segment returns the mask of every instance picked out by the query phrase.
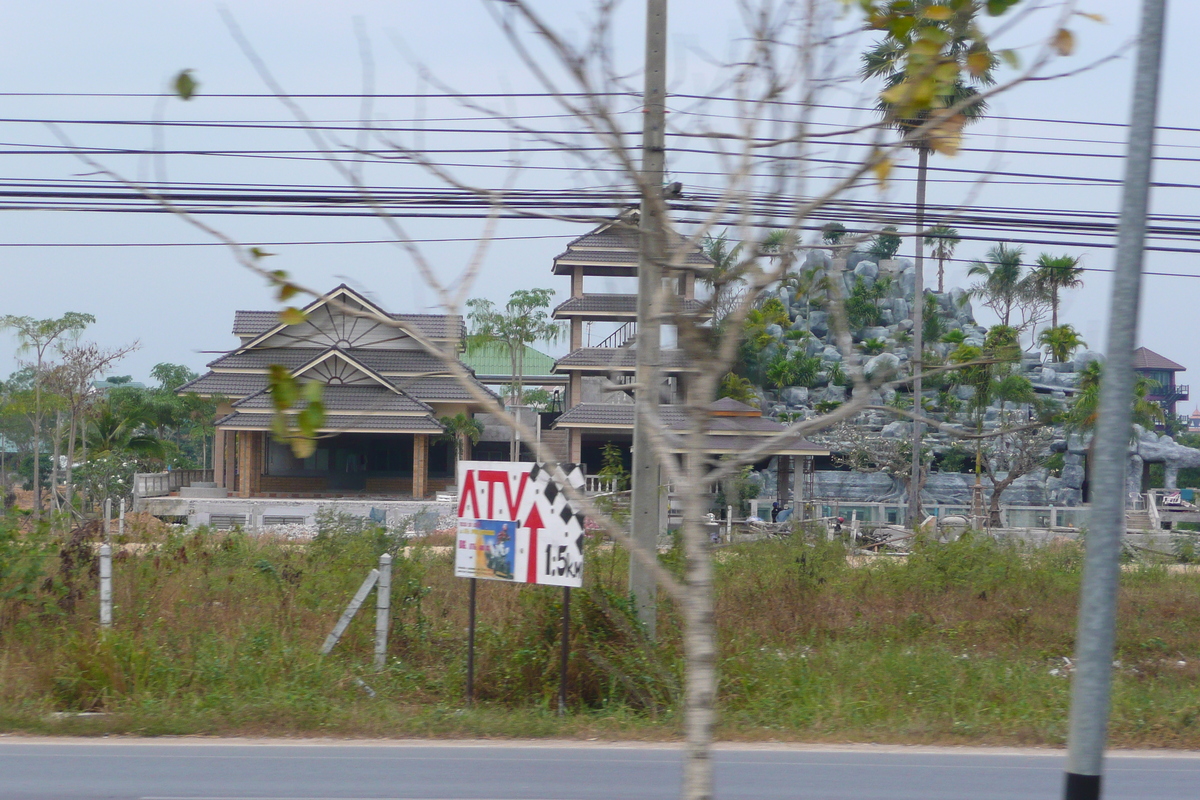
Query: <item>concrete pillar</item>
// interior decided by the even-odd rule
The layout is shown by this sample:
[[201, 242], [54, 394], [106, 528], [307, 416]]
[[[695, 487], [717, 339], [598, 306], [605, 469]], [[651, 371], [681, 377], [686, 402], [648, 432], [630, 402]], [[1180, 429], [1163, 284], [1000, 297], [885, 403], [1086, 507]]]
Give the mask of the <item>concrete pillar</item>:
[[219, 429], [214, 432], [212, 460], [213, 470], [213, 480], [218, 487], [224, 487], [225, 469], [225, 445], [226, 431]]
[[572, 351], [582, 347], [582, 338], [584, 322], [580, 317], [572, 317], [570, 321], [570, 346]]
[[577, 371], [572, 371], [569, 378], [566, 408], [570, 409], [582, 402], [582, 377], [581, 373]]
[[412, 490], [414, 498], [420, 499], [424, 498], [428, 490], [428, 444], [429, 438], [427, 434], [415, 434], [413, 445], [413, 473]]
[[576, 266], [573, 270], [571, 277], [571, 297], [581, 297], [583, 294], [584, 276], [582, 267]]
[[792, 472], [792, 467], [793, 457], [788, 455], [777, 455], [777, 499], [781, 506], [785, 506], [791, 496], [790, 487]]
[[262, 476], [265, 471], [265, 451], [266, 433], [261, 431], [253, 431], [249, 437], [249, 449], [250, 459], [248, 463], [248, 472], [249, 496], [254, 496], [261, 493]]
[[250, 492], [251, 456], [249, 450], [249, 444], [251, 436], [251, 431], [239, 431], [236, 438], [237, 442], [237, 496], [245, 498], [250, 496]]
[[578, 464], [582, 462], [582, 431], [575, 429], [567, 429], [568, 439], [568, 462]]
[[236, 431], [226, 430], [221, 455], [224, 462], [224, 482], [222, 486], [232, 491], [236, 491], [237, 469], [237, 459], [236, 454], [237, 436]]

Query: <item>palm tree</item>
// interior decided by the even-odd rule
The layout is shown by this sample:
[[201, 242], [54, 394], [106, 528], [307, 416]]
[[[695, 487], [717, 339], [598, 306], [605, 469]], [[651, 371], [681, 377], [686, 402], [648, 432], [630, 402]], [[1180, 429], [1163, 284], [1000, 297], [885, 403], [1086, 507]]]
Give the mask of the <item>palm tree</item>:
[[968, 270], [968, 275], [983, 278], [981, 282], [970, 289], [971, 295], [982, 298], [985, 305], [995, 311], [1004, 326], [1009, 326], [1012, 310], [1026, 289], [1021, 262], [1023, 254], [1022, 248], [1010, 248], [1003, 242], [987, 251], [986, 261], [977, 261], [972, 263]]
[[[1100, 386], [1103, 375], [1103, 367], [1099, 361], [1090, 361], [1081, 372], [1074, 400], [1064, 416], [1064, 428], [1069, 432], [1085, 433], [1094, 430], [1099, 418]], [[1160, 405], [1147, 399], [1153, 382], [1144, 376], [1138, 376], [1134, 386], [1134, 395], [1132, 399], [1133, 423], [1148, 429], [1164, 419], [1163, 411]]]
[[931, 255], [938, 259], [938, 293], [944, 293], [944, 262], [952, 258], [957, 246], [961, 241], [957, 229], [944, 225], [938, 225], [929, 229], [924, 238], [924, 244], [931, 249]]
[[1061, 363], [1070, 359], [1075, 350], [1086, 346], [1086, 342], [1080, 337], [1078, 332], [1069, 324], [1043, 329], [1038, 338], [1038, 343], [1046, 348], [1053, 361]]
[[[877, 107], [885, 123], [904, 135], [906, 144], [918, 151], [918, 167], [915, 220], [918, 237], [923, 229], [929, 153], [934, 150], [955, 152], [962, 128], [982, 117], [987, 107], [984, 101], [970, 102], [982, 88], [996, 83], [992, 73], [999, 62], [974, 20], [980, 4], [962, 3], [952, 10], [940, 0], [913, 0], [910, 9], [912, 26], [891, 28], [886, 36], [862, 56], [862, 78], [882, 78], [884, 85]], [[914, 374], [913, 391], [920, 404], [923, 347], [923, 247], [917, 239], [914, 276], [912, 369]], [[909, 507], [910, 516], [915, 518], [920, 509], [919, 491], [921, 423], [913, 424], [913, 460]], [[927, 103], [921, 99], [932, 87], [932, 97]], [[946, 80], [945, 67], [952, 68], [952, 78]], [[931, 54], [925, 49], [932, 44], [936, 51]], [[931, 128], [917, 132], [931, 122]]]
[[123, 416], [117, 412], [106, 402], [101, 406], [93, 419], [88, 426], [86, 438], [87, 449], [93, 458], [112, 453], [127, 453], [154, 459], [163, 459], [167, 453], [164, 442], [152, 433], [148, 432], [149, 425], [145, 419], [134, 416]]
[[445, 430], [436, 441], [446, 441], [451, 443], [454, 457], [451, 467], [451, 473], [456, 474], [457, 463], [465, 451], [467, 443], [475, 444], [479, 442], [484, 431], [482, 423], [467, 413], [461, 412], [453, 416], [444, 416], [439, 420]]
[[1044, 253], [1037, 258], [1034, 274], [1034, 279], [1049, 296], [1052, 310], [1052, 328], [1058, 328], [1059, 291], [1065, 289], [1079, 288], [1083, 283], [1080, 277], [1085, 271], [1079, 265], [1080, 258], [1067, 255], [1054, 256]]

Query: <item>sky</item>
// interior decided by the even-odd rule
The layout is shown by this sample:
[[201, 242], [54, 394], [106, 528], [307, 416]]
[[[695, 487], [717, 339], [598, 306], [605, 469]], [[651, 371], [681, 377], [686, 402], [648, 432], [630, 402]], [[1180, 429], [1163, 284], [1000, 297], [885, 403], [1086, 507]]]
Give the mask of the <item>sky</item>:
[[[253, 190], [281, 186], [345, 187], [343, 176], [311, 153], [313, 145], [285, 107], [269, 95], [269, 90], [237, 42], [219, 4], [197, 1], [44, 2], [8, 5], [0, 35], [0, 185], [0, 192], [42, 191], [104, 178], [62, 146], [65, 139], [129, 180], [159, 180]], [[350, 128], [363, 118], [364, 75], [373, 75], [373, 93], [424, 96], [373, 99], [368, 114], [407, 147], [459, 152], [436, 154], [461, 181], [489, 188], [599, 190], [621, 181], [614, 174], [588, 170], [574, 156], [507, 134], [445, 132], [498, 128], [455, 100], [432, 97], [443, 91], [430, 78], [463, 93], [529, 94], [542, 91], [482, 1], [259, 1], [229, 5], [227, 11], [262, 62], [290, 94], [315, 96], [296, 100], [310, 119]], [[141, 344], [113, 372], [144, 380], [158, 362], [182, 363], [196, 370], [237, 343], [229, 333], [235, 309], [278, 309], [272, 290], [202, 231], [166, 213], [50, 209], [48, 199], [0, 197], [0, 313], [50, 317], [77, 310], [97, 316], [84, 337], [106, 345]], [[1023, 84], [992, 100], [988, 118], [970, 129], [963, 154], [933, 157], [929, 202], [1045, 221], [1064, 211], [1110, 215], [1117, 211], [1133, 61], [1126, 54], [1069, 77]], [[272, 244], [270, 264], [321, 290], [345, 282], [363, 289], [392, 311], [435, 311], [437, 299], [380, 221], [369, 217], [295, 216], [261, 204], [254, 214], [206, 214], [200, 219], [243, 243], [373, 241], [369, 244]], [[670, 124], [679, 131], [740, 125], [734, 104], [703, 102], [685, 95], [730, 95], [729, 78], [743, 28], [734, 0], [671, 0], [669, 30]], [[1190, 186], [1156, 187], [1150, 208], [1185, 230], [1154, 245], [1194, 250], [1200, 110], [1170, 98], [1190, 97], [1196, 23], [1182, 3], [1169, 10], [1159, 121], [1159, 133], [1155, 181]], [[1113, 250], [1087, 245], [1113, 241], [1072, 231], [1033, 234], [1014, 228], [970, 233], [948, 270], [948, 283], [966, 286], [965, 267], [998, 241], [1028, 238], [1027, 261], [1042, 252], [1079, 254], [1088, 268], [1083, 289], [1066, 294], [1062, 314], [1095, 349], [1103, 350]], [[551, 259], [589, 225], [545, 219], [502, 220], [470, 294], [501, 302], [516, 288], [549, 287], [566, 297], [566, 280], [550, 275]], [[1180, 382], [1200, 372], [1196, 307], [1200, 277], [1194, 254], [1147, 251], [1144, 269], [1193, 277], [1146, 276], [1139, 342], [1189, 367]], [[1048, 65], [1047, 75], [1078, 70], [1117, 50], [1137, 32], [1137, 3], [1095, 0], [1079, 7], [1106, 20], [1070, 19], [1077, 51]], [[481, 220], [414, 217], [400, 220], [442, 280], [455, 287], [483, 226]], [[625, 1], [612, 21], [613, 61], [630, 87], [640, 87], [642, 4]], [[667, 167], [688, 193], [720, 186], [721, 165], [714, 157], [682, 152], [698, 140], [672, 138]], [[828, 90], [818, 120], [827, 126], [869, 122], [870, 89], [851, 79]], [[440, 185], [419, 166], [396, 159], [362, 165], [362, 180], [370, 186], [415, 189]], [[490, 102], [530, 126], [569, 131], [574, 125], [550, 99], [517, 96]], [[589, 34], [592, 3], [534, 2], [571, 42]], [[1043, 11], [1002, 36], [997, 43], [1027, 55], [1051, 28], [1051, 15]], [[848, 196], [861, 201], [911, 202], [911, 170], [900, 168], [886, 190], [866, 185]], [[201, 87], [192, 102], [159, 96], [181, 69], [191, 69]], [[835, 72], [853, 74], [856, 53], [871, 40], [859, 36], [830, 53]], [[865, 136], [819, 149], [818, 157], [862, 157]], [[641, 128], [636, 97], [613, 101], [626, 130]], [[15, 368], [15, 340], [0, 333], [0, 376]], [[829, 173], [814, 162], [809, 188], [823, 187]], [[535, 36], [523, 37], [543, 64], [547, 51]], [[333, 134], [349, 146], [358, 141], [351, 131]], [[514, 142], [524, 167], [512, 169]], [[979, 172], [998, 173], [980, 186]]]

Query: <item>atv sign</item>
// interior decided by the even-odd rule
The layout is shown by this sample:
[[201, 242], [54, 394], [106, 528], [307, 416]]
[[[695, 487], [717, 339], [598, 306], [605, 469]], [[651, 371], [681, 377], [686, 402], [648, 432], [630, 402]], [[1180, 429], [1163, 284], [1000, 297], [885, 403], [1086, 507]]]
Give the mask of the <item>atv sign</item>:
[[573, 509], [561, 487], [567, 483], [581, 490], [584, 484], [582, 469], [572, 464], [552, 466], [526, 462], [482, 462], [467, 461], [458, 463], [458, 523], [455, 552], [455, 573], [457, 577], [491, 579], [511, 582], [574, 587], [582, 586], [584, 517]]

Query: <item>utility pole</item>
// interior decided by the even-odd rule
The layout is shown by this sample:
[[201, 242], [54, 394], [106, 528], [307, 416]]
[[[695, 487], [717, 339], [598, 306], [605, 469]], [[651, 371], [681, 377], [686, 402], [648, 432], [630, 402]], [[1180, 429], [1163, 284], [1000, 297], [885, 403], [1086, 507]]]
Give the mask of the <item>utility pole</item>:
[[[662, 191], [665, 163], [666, 52], [667, 0], [647, 0], [644, 101], [644, 119], [641, 174], [642, 190], [639, 220], [639, 253], [636, 352], [636, 408], [633, 437], [631, 501], [631, 530], [634, 548], [655, 558], [661, 522], [659, 513], [660, 467], [648, 434], [649, 417], [656, 411], [659, 400], [660, 319], [658, 297], [662, 290], [661, 265], [665, 250], [662, 235], [664, 228]], [[630, 564], [630, 587], [639, 620], [653, 639], [656, 632], [656, 578], [649, 567], [631, 553]]]
[[[922, 394], [924, 301], [923, 278], [923, 239], [926, 181], [920, 179], [917, 184], [914, 280], [914, 304], [912, 312], [913, 330], [913, 354], [910, 361], [913, 372], [913, 413], [919, 415], [923, 412]], [[908, 514], [909, 525], [914, 528], [923, 520], [918, 519], [921, 506], [920, 502], [921, 446], [923, 426], [919, 419], [914, 419], [913, 426], [911, 472], [909, 491]], [[927, 168], [929, 150], [922, 144], [919, 148], [919, 163], [918, 174], [924, 176]]]
[[1095, 462], [1091, 464], [1093, 492], [1077, 626], [1075, 672], [1072, 686], [1064, 800], [1097, 800], [1101, 795], [1101, 777], [1110, 705], [1121, 541], [1126, 525], [1126, 481], [1134, 383], [1133, 354], [1138, 322], [1142, 262], [1155, 129], [1166, 0], [1143, 0], [1141, 26], [1130, 116], [1129, 135], [1110, 310], [1106, 363], [1100, 389], [1099, 418], [1105, 421], [1094, 433]]

